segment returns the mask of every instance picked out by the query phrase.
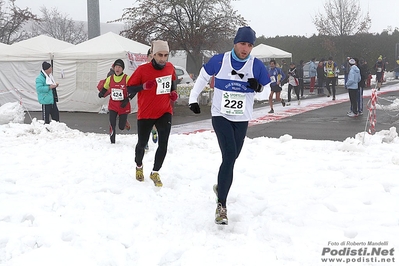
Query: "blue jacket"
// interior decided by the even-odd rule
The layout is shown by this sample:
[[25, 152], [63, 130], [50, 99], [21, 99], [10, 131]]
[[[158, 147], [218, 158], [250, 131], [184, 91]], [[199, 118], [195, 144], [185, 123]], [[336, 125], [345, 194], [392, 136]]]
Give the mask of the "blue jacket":
[[346, 87], [349, 89], [358, 89], [358, 83], [360, 82], [361, 78], [360, 72], [359, 68], [355, 65], [351, 66], [348, 76], [347, 82], [346, 83]]
[[[284, 79], [285, 81], [286, 76], [284, 72], [283, 72], [281, 68], [276, 67], [273, 69], [269, 67], [268, 70], [269, 76], [271, 80], [270, 86], [271, 85], [276, 85], [277, 83], [277, 81], [283, 82]], [[279, 80], [279, 76], [280, 74], [280, 78]]]
[[36, 89], [38, 96], [38, 100], [40, 104], [53, 104], [54, 102], [53, 90], [49, 88], [51, 86], [46, 84], [46, 78], [45, 76], [41, 71], [39, 75], [36, 79]]
[[309, 66], [309, 77], [316, 77], [317, 73], [317, 67], [315, 63], [316, 62], [310, 61]]

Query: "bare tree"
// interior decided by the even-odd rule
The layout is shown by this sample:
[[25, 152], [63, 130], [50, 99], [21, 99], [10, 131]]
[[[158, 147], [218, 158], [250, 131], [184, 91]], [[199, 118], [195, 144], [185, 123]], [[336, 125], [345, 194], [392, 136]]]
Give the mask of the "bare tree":
[[42, 14], [40, 19], [33, 24], [31, 28], [33, 37], [41, 34], [45, 35], [64, 41], [74, 44], [77, 44], [87, 40], [87, 33], [84, 29], [84, 24], [81, 22], [76, 22], [74, 21], [66, 15], [62, 14], [55, 8], [49, 10], [45, 7], [41, 7], [40, 10]]
[[190, 72], [198, 72], [203, 62], [203, 50], [225, 51], [226, 47], [226, 42], [230, 41], [230, 45], [238, 26], [246, 25], [243, 17], [231, 8], [231, 0], [213, 0], [215, 1], [204, 0], [137, 0], [135, 6], [130, 8], [126, 8], [120, 20], [127, 24], [126, 30], [122, 32], [122, 35], [140, 42], [149, 44], [151, 40], [158, 39], [168, 40], [171, 50], [185, 50], [189, 59], [194, 65]]
[[360, 33], [367, 33], [370, 28], [371, 24], [371, 20], [368, 13], [364, 16], [362, 15], [360, 6], [359, 1], [353, 0], [329, 0], [324, 3], [325, 14], [320, 13], [316, 14], [313, 22], [320, 35], [341, 36], [346, 36], [355, 34]]
[[19, 41], [27, 39], [30, 37], [30, 33], [24, 30], [23, 31], [23, 27], [28, 21], [33, 20], [37, 20], [36, 15], [32, 14], [28, 8], [22, 9], [15, 5], [15, 0], [9, 0], [8, 6], [4, 7], [6, 1], [0, 0], [0, 42], [7, 44], [11, 44]]

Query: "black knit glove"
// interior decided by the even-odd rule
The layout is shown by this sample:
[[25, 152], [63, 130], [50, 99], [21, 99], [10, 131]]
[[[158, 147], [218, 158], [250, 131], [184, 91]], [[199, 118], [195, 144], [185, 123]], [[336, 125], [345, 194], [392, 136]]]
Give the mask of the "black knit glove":
[[255, 78], [248, 78], [248, 80], [249, 86], [246, 87], [250, 88], [256, 92], [261, 92], [263, 89], [262, 85], [260, 84], [259, 83]]
[[189, 106], [190, 110], [194, 112], [195, 114], [199, 114], [201, 111], [200, 112], [200, 108], [198, 104], [199, 103], [194, 102], [196, 103], [193, 103], [189, 104]]
[[126, 106], [129, 102], [129, 98], [124, 98], [126, 99], [122, 100], [120, 106], [121, 108], [125, 108]]
[[104, 96], [107, 91], [104, 87], [98, 94], [99, 99], [100, 98], [104, 98]]

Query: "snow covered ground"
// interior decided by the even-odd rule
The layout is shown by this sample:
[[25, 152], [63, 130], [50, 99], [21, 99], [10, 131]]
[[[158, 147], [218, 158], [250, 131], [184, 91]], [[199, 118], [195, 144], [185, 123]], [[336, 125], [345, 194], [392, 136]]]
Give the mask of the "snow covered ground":
[[[30, 124], [22, 124], [24, 112], [17, 102], [0, 106], [0, 121], [14, 121], [0, 126], [0, 265], [86, 265], [144, 265], [227, 265], [338, 265], [343, 263], [321, 260], [325, 259], [360, 260], [354, 265], [395, 265], [399, 259], [395, 252], [399, 245], [399, 138], [395, 127], [369, 135], [362, 132], [343, 141], [315, 141], [294, 139], [287, 134], [277, 139], [265, 137], [245, 140], [243, 149], [235, 167], [235, 179], [228, 198], [229, 226], [214, 225], [215, 197], [211, 188], [215, 182], [221, 158], [215, 135], [210, 131], [194, 134], [173, 134], [170, 138], [168, 153], [160, 174], [165, 187], [156, 189], [149, 177], [157, 144], [150, 143], [150, 150], [144, 157], [145, 182], [139, 184], [134, 177], [134, 149], [137, 139], [136, 135], [119, 135], [115, 145], [109, 144], [109, 138], [106, 134], [83, 133], [56, 122], [46, 125], [36, 119]], [[390, 108], [398, 108], [397, 101]]]

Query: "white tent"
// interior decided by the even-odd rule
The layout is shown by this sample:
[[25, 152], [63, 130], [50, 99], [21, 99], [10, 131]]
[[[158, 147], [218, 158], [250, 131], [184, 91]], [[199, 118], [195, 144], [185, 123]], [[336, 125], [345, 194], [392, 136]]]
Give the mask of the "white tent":
[[[114, 61], [119, 58], [125, 61], [125, 73], [129, 75], [133, 72], [129, 67], [127, 56], [128, 52], [146, 54], [150, 46], [136, 42], [113, 33], [107, 33], [75, 46], [46, 36], [40, 36], [8, 46], [1, 46], [0, 53], [0, 105], [9, 102], [21, 101], [26, 109], [30, 111], [41, 111], [41, 106], [37, 100], [35, 81], [40, 72], [42, 61], [53, 61], [53, 74], [56, 80], [60, 85], [57, 89], [59, 98], [58, 107], [62, 111], [99, 112], [103, 105], [107, 104], [108, 99], [101, 99], [97, 98], [98, 92], [96, 87], [99, 80], [104, 79]], [[132, 110], [136, 111], [137, 106], [136, 102], [132, 101]]]
[[55, 52], [74, 45], [46, 36], [42, 35], [16, 43], [12, 45], [7, 45], [1, 46], [0, 53], [0, 105], [9, 102], [21, 101], [28, 110], [41, 110], [41, 106], [38, 102], [35, 85], [35, 80], [41, 69], [42, 61], [51, 61]]
[[251, 55], [260, 59], [269, 59], [267, 60], [278, 58], [292, 58], [292, 54], [283, 50], [267, 45], [263, 44], [259, 44], [252, 49]]
[[49, 56], [52, 60], [54, 53], [67, 48], [73, 47], [74, 45], [70, 43], [56, 39], [55, 38], [44, 35], [40, 35], [35, 37], [15, 43], [11, 46], [15, 46], [22, 47], [44, 52], [49, 54]]
[[[119, 58], [124, 60], [125, 64], [125, 68], [124, 73], [131, 75], [133, 70], [129, 68], [128, 56], [128, 52], [146, 55], [150, 46], [126, 38], [114, 33], [110, 32], [79, 44], [73, 47], [59, 51], [54, 54], [54, 76], [60, 84], [58, 94], [60, 98], [59, 104], [59, 110], [64, 111], [99, 112], [103, 105], [107, 105], [108, 98], [99, 100], [97, 86], [99, 80], [104, 79], [114, 61]], [[133, 113], [137, 110], [136, 98], [131, 101]]]

